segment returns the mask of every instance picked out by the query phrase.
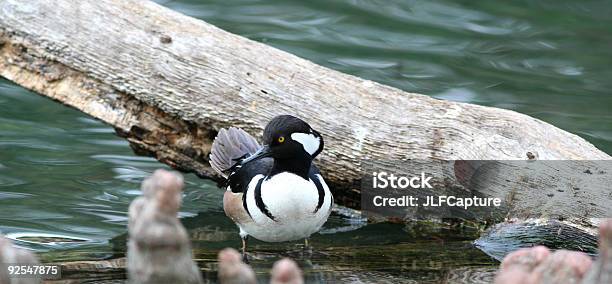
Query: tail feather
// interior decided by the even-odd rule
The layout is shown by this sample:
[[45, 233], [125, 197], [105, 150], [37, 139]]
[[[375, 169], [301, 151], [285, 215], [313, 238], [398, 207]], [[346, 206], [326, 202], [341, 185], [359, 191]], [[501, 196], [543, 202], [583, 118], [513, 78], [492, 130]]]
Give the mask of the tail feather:
[[239, 128], [231, 127], [228, 129], [221, 129], [215, 139], [213, 143], [209, 160], [212, 168], [221, 175], [227, 178], [227, 170], [233, 167], [239, 159], [246, 157], [254, 153], [261, 148], [260, 144], [251, 135]]

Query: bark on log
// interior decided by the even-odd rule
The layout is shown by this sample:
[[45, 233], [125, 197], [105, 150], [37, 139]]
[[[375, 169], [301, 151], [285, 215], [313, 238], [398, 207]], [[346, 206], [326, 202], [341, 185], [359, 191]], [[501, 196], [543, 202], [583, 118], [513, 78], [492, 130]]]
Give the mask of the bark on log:
[[258, 137], [266, 123], [275, 115], [289, 113], [303, 118], [324, 135], [326, 148], [318, 162], [340, 203], [355, 207], [359, 201], [357, 192], [362, 160], [367, 159], [382, 167], [389, 161], [416, 159], [527, 159], [530, 153], [542, 159], [611, 159], [583, 139], [539, 120], [512, 111], [441, 100], [410, 93], [328, 69], [274, 48], [224, 31], [202, 21], [194, 19], [148, 1], [124, 0], [83, 1], [75, 0], [40, 0], [30, 1], [2, 0], [0, 4], [0, 75], [27, 88], [78, 109], [115, 127], [120, 135], [126, 138], [137, 152], [148, 154], [180, 170], [193, 172], [204, 177], [214, 176], [207, 162], [211, 142], [219, 128], [233, 126], [240, 127]]

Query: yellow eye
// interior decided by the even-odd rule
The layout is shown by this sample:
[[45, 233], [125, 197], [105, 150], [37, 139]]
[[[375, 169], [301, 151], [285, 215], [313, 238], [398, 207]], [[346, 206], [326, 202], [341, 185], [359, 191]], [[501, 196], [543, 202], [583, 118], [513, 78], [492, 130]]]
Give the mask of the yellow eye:
[[283, 143], [285, 140], [284, 136], [280, 136], [278, 139], [279, 144], [280, 143]]

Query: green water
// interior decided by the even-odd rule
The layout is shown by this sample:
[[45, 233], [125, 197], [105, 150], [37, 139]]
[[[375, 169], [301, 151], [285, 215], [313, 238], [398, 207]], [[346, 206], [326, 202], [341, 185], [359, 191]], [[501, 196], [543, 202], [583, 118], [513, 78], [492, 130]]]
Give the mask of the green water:
[[[325, 1], [160, 1], [162, 5], [209, 22], [227, 30], [287, 51], [328, 67], [410, 91], [445, 99], [511, 109], [533, 116], [581, 136], [608, 153], [612, 152], [612, 2], [608, 1]], [[125, 250], [122, 239], [125, 232], [127, 206], [139, 192], [139, 182], [155, 169], [164, 166], [152, 159], [134, 155], [126, 142], [115, 136], [111, 128], [78, 112], [27, 91], [0, 78], [0, 232], [10, 236], [62, 236], [82, 240], [68, 244], [43, 244], [36, 242], [16, 242], [20, 246], [36, 250], [44, 261], [103, 259], [124, 256]], [[351, 271], [370, 279], [398, 278], [437, 282], [449, 270], [462, 267], [485, 267], [496, 263], [469, 244], [475, 233], [440, 229], [428, 234], [416, 234], [401, 225], [381, 224], [364, 226], [363, 219], [335, 213], [323, 233], [313, 237], [315, 252], [309, 257], [302, 256], [296, 244], [273, 245], [254, 243], [260, 259], [254, 262], [259, 276], [264, 277], [272, 262], [282, 255], [295, 256], [306, 270], [307, 279], [314, 281], [346, 280]], [[222, 192], [213, 183], [188, 175], [181, 218], [192, 234], [199, 264], [214, 279], [214, 256], [220, 248], [239, 245], [237, 230], [222, 213]]]

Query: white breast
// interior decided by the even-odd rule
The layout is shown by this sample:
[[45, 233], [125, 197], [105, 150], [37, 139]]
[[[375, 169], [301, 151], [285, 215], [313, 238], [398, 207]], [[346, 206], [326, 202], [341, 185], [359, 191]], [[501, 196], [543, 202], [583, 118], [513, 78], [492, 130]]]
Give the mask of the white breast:
[[257, 207], [255, 199], [255, 188], [259, 180], [265, 176], [261, 175], [257, 176], [251, 181], [247, 195], [247, 205], [254, 222], [238, 224], [242, 231], [260, 240], [272, 242], [288, 241], [306, 238], [320, 229], [327, 219], [331, 211], [332, 197], [328, 187], [320, 175], [316, 176], [323, 186], [325, 195], [322, 207], [315, 212], [319, 199], [319, 195], [315, 183], [311, 180], [306, 180], [294, 174], [288, 173], [280, 173], [262, 182], [261, 191], [261, 196], [264, 204], [275, 220], [270, 219]]

